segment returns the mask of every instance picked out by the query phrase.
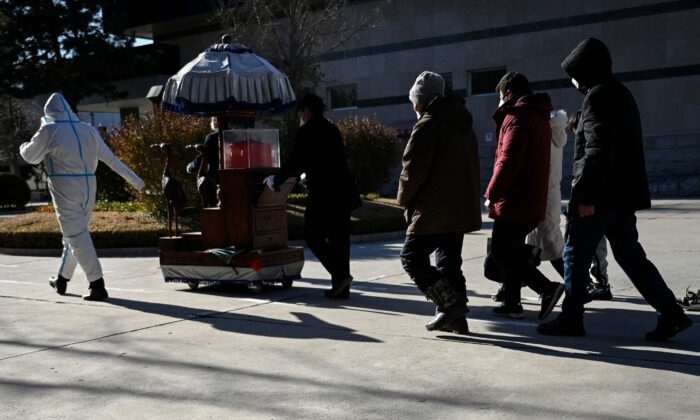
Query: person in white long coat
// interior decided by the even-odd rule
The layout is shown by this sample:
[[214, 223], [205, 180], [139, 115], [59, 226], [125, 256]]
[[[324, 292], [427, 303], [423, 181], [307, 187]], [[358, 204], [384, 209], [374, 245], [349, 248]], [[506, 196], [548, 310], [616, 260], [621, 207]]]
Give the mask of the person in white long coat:
[[563, 149], [567, 141], [567, 113], [563, 110], [556, 110], [551, 113], [550, 125], [552, 133], [550, 156], [550, 166], [548, 186], [548, 192], [545, 218], [526, 238], [526, 243], [541, 249], [541, 260], [550, 262], [559, 274], [563, 277], [563, 262], [562, 258], [564, 245], [564, 239], [561, 228], [561, 190]]
[[77, 264], [81, 266], [90, 284], [90, 293], [82, 297], [87, 300], [105, 300], [108, 296], [104, 285], [103, 274], [88, 228], [95, 201], [96, 184], [95, 173], [99, 161], [103, 162], [139, 191], [146, 185], [139, 177], [111, 152], [95, 128], [88, 124], [81, 122], [60, 93], [53, 93], [44, 106], [45, 115], [41, 120], [41, 126], [29, 142], [23, 143], [20, 147], [20, 154], [29, 164], [37, 164], [43, 161], [48, 174], [48, 184], [63, 237], [63, 251], [58, 276], [50, 280], [50, 285], [61, 295], [65, 294], [67, 283], [73, 275]]

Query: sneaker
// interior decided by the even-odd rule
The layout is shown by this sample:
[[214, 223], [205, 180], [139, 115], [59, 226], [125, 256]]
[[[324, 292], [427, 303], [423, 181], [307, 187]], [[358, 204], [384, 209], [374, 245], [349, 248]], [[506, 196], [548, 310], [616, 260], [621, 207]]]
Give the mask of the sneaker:
[[552, 311], [564, 292], [564, 285], [561, 283], [554, 283], [554, 287], [552, 291], [548, 294], [541, 295], [541, 309], [537, 319], [544, 320]]
[[522, 304], [512, 305], [511, 306], [504, 304], [493, 308], [492, 313], [497, 316], [507, 317], [513, 319], [523, 319], [524, 317]]
[[504, 300], [505, 290], [503, 285], [501, 285], [495, 294], [494, 294], [490, 297], [496, 302], [503, 302]]
[[685, 297], [677, 299], [677, 302], [685, 309], [689, 311], [700, 311], [700, 289], [696, 292], [689, 291], [689, 286], [686, 290], [686, 294]]
[[602, 285], [597, 285], [589, 288], [588, 293], [590, 301], [594, 300], [598, 300], [605, 301], [612, 300], [613, 296], [611, 292], [610, 284]]
[[350, 284], [353, 280], [353, 278], [350, 274], [346, 279], [341, 282], [334, 284], [330, 290], [325, 290], [324, 294], [327, 298], [334, 299], [345, 299], [349, 298], [350, 294]]
[[98, 280], [91, 282], [89, 287], [90, 293], [82, 296], [83, 300], [92, 301], [102, 301], [108, 299], [108, 294], [105, 288], [104, 282], [102, 278], [98, 279]]
[[55, 290], [57, 294], [61, 295], [65, 294], [67, 287], [67, 283], [71, 280], [65, 278], [59, 274], [57, 277], [50, 277], [49, 282], [50, 286]]
[[[496, 301], [497, 302], [503, 302], [505, 299], [505, 289], [503, 284], [502, 283], [496, 293], [491, 295], [492, 300]], [[527, 286], [523, 283], [521, 283], [521, 288]]]
[[681, 317], [671, 320], [663, 316], [659, 316], [655, 330], [646, 333], [644, 338], [648, 341], [665, 341], [688, 328], [693, 324], [693, 321], [684, 314]]
[[543, 335], [558, 336], [568, 336], [577, 337], [586, 335], [585, 329], [582, 321], [565, 321], [560, 317], [558, 317], [553, 320], [545, 323], [540, 324], [537, 328], [538, 333]]

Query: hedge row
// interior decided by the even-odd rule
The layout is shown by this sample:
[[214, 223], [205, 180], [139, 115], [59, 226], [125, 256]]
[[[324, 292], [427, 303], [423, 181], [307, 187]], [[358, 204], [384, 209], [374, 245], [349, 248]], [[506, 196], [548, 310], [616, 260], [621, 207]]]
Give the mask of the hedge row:
[[[165, 224], [144, 213], [107, 212], [96, 212], [91, 223], [91, 235], [96, 248], [151, 247], [158, 247], [158, 238], [168, 233]], [[46, 249], [62, 247], [61, 236], [54, 214], [49, 213], [31, 213], [0, 220], [0, 248]], [[352, 234], [365, 234], [404, 230], [406, 226], [401, 209], [392, 205], [378, 202], [365, 202], [363, 206], [354, 212], [351, 227]], [[303, 215], [304, 207], [297, 205], [290, 205], [287, 213], [288, 219], [288, 236], [290, 240], [302, 239]], [[198, 230], [197, 226], [184, 220], [182, 231]]]

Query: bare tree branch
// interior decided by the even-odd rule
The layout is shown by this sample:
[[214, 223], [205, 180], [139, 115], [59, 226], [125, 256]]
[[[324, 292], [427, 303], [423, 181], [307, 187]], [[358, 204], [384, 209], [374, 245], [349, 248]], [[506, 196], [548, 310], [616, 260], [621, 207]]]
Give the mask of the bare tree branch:
[[377, 4], [364, 13], [358, 13], [356, 8], [349, 8], [349, 0], [218, 0], [216, 13], [214, 19], [238, 42], [244, 43], [266, 57], [288, 75], [293, 86], [297, 90], [316, 86], [320, 82], [319, 57], [342, 46], [363, 32], [376, 28], [380, 23], [382, 9], [392, 0], [378, 0]]

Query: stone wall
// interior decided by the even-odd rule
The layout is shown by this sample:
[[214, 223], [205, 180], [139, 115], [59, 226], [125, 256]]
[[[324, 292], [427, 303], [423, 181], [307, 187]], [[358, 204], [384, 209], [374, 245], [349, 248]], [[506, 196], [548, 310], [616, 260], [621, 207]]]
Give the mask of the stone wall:
[[645, 137], [645, 151], [647, 170], [652, 197], [700, 197], [700, 132], [690, 132], [670, 135], [653, 135]]

